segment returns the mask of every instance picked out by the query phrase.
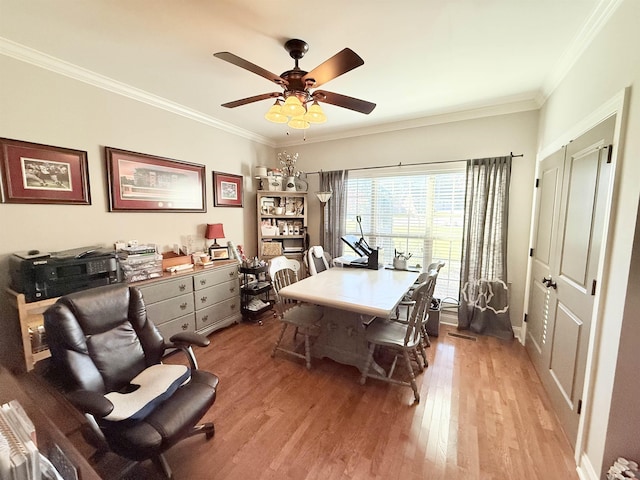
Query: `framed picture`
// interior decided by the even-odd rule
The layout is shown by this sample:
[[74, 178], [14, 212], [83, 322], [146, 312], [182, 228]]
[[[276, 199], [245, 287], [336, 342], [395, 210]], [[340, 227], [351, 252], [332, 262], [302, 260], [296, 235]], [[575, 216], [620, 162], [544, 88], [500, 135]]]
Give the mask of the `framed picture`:
[[227, 246], [210, 246], [209, 249], [209, 254], [212, 260], [216, 261], [217, 260], [226, 260], [230, 258], [229, 254], [229, 250]]
[[105, 147], [108, 174], [110, 211], [180, 212], [206, 212], [205, 181], [205, 166], [139, 153]]
[[227, 174], [213, 171], [214, 200], [214, 206], [243, 207], [243, 177], [240, 175]]
[[1, 158], [0, 168], [2, 188], [0, 192], [0, 199], [7, 203], [52, 204], [74, 204], [91, 205], [88, 177], [87, 151], [82, 151], [3, 138], [0, 138]]

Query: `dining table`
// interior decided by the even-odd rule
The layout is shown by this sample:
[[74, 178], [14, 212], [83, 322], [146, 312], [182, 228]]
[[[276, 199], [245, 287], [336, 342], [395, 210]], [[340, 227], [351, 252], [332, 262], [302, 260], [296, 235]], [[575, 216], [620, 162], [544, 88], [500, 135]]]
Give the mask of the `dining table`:
[[[283, 288], [277, 293], [283, 297], [322, 306], [325, 313], [319, 323], [319, 334], [311, 346], [311, 353], [314, 358], [329, 358], [337, 362], [357, 367], [361, 371], [365, 370], [368, 354], [368, 343], [365, 335], [367, 325], [377, 317], [389, 318], [396, 313], [396, 309], [410, 288], [418, 278], [419, 272], [386, 268], [376, 270], [365, 268], [333, 267]], [[384, 371], [375, 361], [371, 368], [383, 375]]]

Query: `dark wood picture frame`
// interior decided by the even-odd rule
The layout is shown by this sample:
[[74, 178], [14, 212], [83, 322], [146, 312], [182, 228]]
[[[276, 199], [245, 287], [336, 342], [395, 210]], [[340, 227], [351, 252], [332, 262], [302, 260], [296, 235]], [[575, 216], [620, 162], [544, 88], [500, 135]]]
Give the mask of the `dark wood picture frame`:
[[87, 152], [68, 148], [40, 144], [4, 138], [0, 138], [0, 181], [2, 185], [0, 192], [0, 201], [7, 203], [48, 204], [66, 204], [91, 205], [88, 167]]
[[105, 147], [108, 176], [109, 206], [110, 211], [161, 212], [206, 212], [205, 166], [157, 156], [123, 150], [110, 147]]
[[243, 176], [241, 175], [228, 174], [214, 171], [213, 174], [214, 200], [214, 206], [219, 207], [243, 207]]

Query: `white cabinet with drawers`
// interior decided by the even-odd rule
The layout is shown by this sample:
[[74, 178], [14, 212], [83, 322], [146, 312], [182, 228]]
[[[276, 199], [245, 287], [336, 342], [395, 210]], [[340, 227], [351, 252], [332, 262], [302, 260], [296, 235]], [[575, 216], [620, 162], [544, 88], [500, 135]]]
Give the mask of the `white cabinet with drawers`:
[[241, 319], [238, 273], [238, 265], [234, 263], [229, 265], [194, 274], [193, 279], [195, 306], [195, 313], [196, 331], [203, 333], [208, 333], [231, 324]]
[[208, 269], [201, 269], [189, 272], [183, 272], [175, 276], [151, 281], [138, 285], [143, 295], [148, 315], [166, 339], [179, 332], [196, 332], [206, 335], [220, 328], [225, 327], [241, 320], [237, 262], [226, 262]]

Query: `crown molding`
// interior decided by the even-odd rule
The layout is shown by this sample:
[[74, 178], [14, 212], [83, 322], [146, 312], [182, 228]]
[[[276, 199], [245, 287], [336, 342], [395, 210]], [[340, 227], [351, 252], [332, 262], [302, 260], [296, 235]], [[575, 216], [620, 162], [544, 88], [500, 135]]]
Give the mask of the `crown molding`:
[[526, 98], [519, 100], [505, 100], [501, 103], [473, 108], [468, 108], [436, 114], [408, 120], [386, 123], [358, 129], [347, 130], [340, 132], [335, 132], [324, 135], [302, 140], [291, 140], [279, 143], [275, 146], [278, 148], [330, 141], [369, 135], [393, 132], [403, 130], [463, 121], [535, 110], [541, 108], [537, 100], [539, 93], [535, 93], [532, 98]]
[[85, 83], [184, 117], [224, 131], [271, 147], [275, 147], [274, 142], [270, 139], [222, 121], [193, 109], [99, 74], [4, 38], [0, 36], [0, 54], [10, 57], [15, 59]]
[[624, 0], [600, 0], [600, 1], [576, 36], [557, 62], [555, 66], [545, 80], [542, 89], [542, 95], [540, 99], [540, 105], [543, 105], [546, 100], [560, 84], [577, 61], [611, 17], [616, 10]]

